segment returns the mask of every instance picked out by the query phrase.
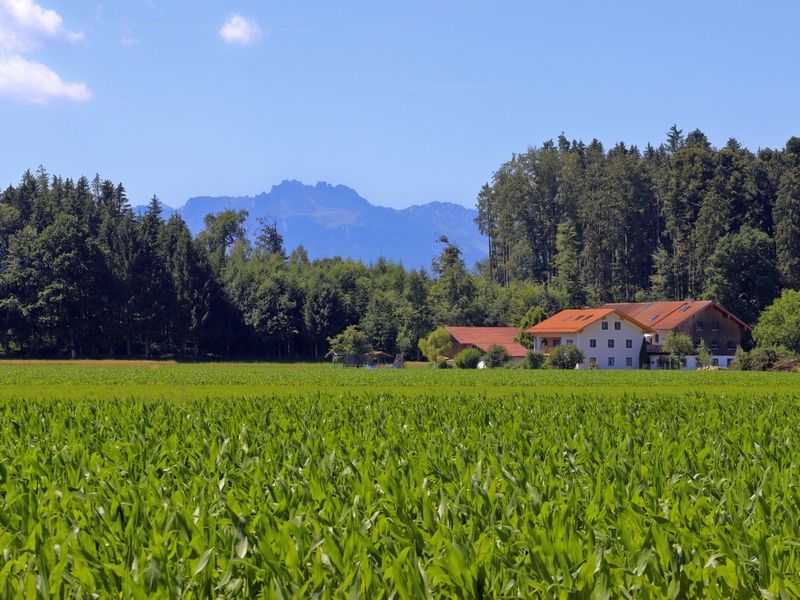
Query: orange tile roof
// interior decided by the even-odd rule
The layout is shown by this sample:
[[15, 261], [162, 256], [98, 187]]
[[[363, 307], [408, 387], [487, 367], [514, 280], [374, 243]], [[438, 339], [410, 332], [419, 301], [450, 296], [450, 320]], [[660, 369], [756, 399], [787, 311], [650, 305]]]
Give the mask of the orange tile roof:
[[713, 305], [746, 328], [749, 327], [743, 321], [725, 309], [707, 300], [697, 301], [671, 301], [636, 303], [610, 303], [603, 306], [607, 308], [613, 308], [631, 317], [653, 329], [664, 330], [671, 330], [676, 328], [688, 318]]
[[530, 328], [525, 332], [534, 334], [547, 333], [578, 333], [590, 325], [612, 314], [616, 315], [649, 332], [649, 326], [644, 325], [633, 318], [613, 308], [602, 307], [591, 309], [571, 309], [562, 311]]
[[514, 327], [463, 327], [447, 326], [446, 328], [458, 344], [474, 346], [485, 352], [494, 344], [505, 348], [511, 358], [525, 357], [529, 349], [514, 341], [520, 330]]

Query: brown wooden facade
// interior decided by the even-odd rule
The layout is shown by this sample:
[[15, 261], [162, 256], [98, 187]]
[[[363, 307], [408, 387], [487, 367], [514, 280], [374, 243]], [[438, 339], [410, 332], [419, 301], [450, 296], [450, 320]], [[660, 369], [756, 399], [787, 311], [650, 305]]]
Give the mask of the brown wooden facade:
[[700, 311], [691, 315], [677, 326], [668, 330], [660, 330], [656, 328], [657, 339], [654, 335], [653, 341], [656, 346], [661, 346], [671, 331], [678, 331], [690, 337], [696, 347], [703, 339], [712, 355], [731, 356], [742, 343], [746, 330], [741, 323], [713, 304]]

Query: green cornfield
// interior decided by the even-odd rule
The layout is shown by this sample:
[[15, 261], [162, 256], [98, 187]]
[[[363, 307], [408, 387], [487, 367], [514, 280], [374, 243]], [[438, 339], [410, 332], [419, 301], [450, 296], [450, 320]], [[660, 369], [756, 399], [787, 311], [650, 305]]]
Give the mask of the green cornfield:
[[135, 364], [127, 365], [0, 364], [0, 597], [231, 598], [251, 597], [286, 598], [795, 598], [800, 589], [800, 374], [721, 373], [407, 370], [345, 370], [319, 366]]

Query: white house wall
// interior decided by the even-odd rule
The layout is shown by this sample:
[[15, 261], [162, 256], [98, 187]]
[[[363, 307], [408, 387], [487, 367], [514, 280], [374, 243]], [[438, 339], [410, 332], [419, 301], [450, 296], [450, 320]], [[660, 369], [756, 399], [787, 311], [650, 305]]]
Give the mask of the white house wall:
[[[611, 315], [606, 319], [609, 323], [608, 330], [602, 330], [602, 321], [598, 321], [589, 326], [580, 333], [580, 344], [579, 348], [584, 354], [585, 360], [581, 368], [590, 368], [591, 359], [596, 358], [597, 369], [639, 369], [639, 355], [643, 339], [643, 330], [630, 322], [615, 315]], [[590, 348], [590, 339], [596, 339], [596, 348]], [[608, 340], [614, 340], [614, 349], [608, 347]], [[626, 348], [626, 340], [631, 340], [631, 348]], [[614, 366], [609, 366], [609, 358], [614, 358]], [[615, 322], [620, 322], [620, 330], [615, 329]], [[629, 365], [626, 359], [630, 359]]]
[[[601, 370], [613, 369], [620, 370], [639, 369], [639, 355], [643, 338], [643, 330], [630, 322], [615, 315], [610, 315], [605, 319], [594, 323], [588, 326], [580, 333], [556, 333], [536, 336], [535, 347], [541, 349], [541, 337], [549, 338], [560, 337], [562, 345], [572, 342], [584, 353], [584, 362], [578, 366], [582, 369], [589, 369], [592, 358], [596, 359], [596, 369]], [[603, 331], [602, 326], [603, 321], [608, 321], [608, 329]], [[596, 340], [596, 347], [591, 348], [589, 343], [592, 339]], [[609, 349], [608, 340], [614, 340], [614, 347]], [[631, 348], [626, 348], [626, 340], [631, 340]], [[619, 330], [615, 329], [614, 322], [620, 322]], [[609, 366], [609, 358], [614, 358], [614, 364]], [[547, 351], [553, 351], [551, 346]], [[630, 365], [627, 360], [630, 359]]]

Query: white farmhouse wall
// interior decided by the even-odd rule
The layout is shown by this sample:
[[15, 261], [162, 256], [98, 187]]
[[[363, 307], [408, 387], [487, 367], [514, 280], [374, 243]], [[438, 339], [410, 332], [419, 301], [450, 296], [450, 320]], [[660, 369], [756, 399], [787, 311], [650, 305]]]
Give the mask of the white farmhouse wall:
[[[597, 370], [614, 369], [639, 369], [639, 354], [643, 338], [643, 330], [624, 319], [613, 314], [604, 319], [608, 324], [608, 330], [602, 330], [602, 320], [590, 325], [580, 333], [575, 335], [579, 338], [578, 345], [579, 349], [584, 353], [585, 360], [581, 367], [588, 370], [592, 358], [596, 359]], [[596, 340], [596, 348], [590, 348], [590, 339]], [[614, 348], [608, 348], [608, 340], [614, 340]], [[632, 348], [626, 348], [626, 340], [631, 340]], [[614, 358], [614, 366], [609, 366], [609, 358]], [[620, 322], [620, 330], [615, 329], [615, 322]], [[631, 364], [626, 364], [629, 357]]]
[[[560, 345], [572, 343], [584, 353], [584, 362], [577, 367], [583, 369], [591, 368], [592, 359], [596, 359], [596, 368], [600, 370], [615, 369], [639, 369], [639, 355], [644, 336], [643, 329], [612, 313], [604, 319], [594, 322], [579, 333], [557, 333], [537, 334], [534, 341], [535, 349], [547, 352], [552, 350], [552, 346], [542, 346], [542, 338], [553, 339], [560, 338]], [[608, 330], [603, 330], [602, 322], [608, 322]], [[626, 340], [631, 340], [631, 348], [626, 347]], [[609, 348], [609, 339], [614, 341], [613, 348]], [[591, 339], [596, 341], [595, 347], [591, 348]], [[613, 358], [613, 365], [609, 365], [609, 358]], [[615, 323], [619, 323], [619, 329], [615, 329]]]
[[[733, 355], [713, 355], [711, 366], [717, 366], [721, 368], [728, 368], [736, 357]], [[682, 370], [692, 371], [697, 369], [696, 355], [692, 355], [685, 357], [685, 364], [682, 368]], [[657, 370], [662, 368], [659, 364], [659, 355], [651, 355], [650, 360], [650, 366], [651, 370]]]

